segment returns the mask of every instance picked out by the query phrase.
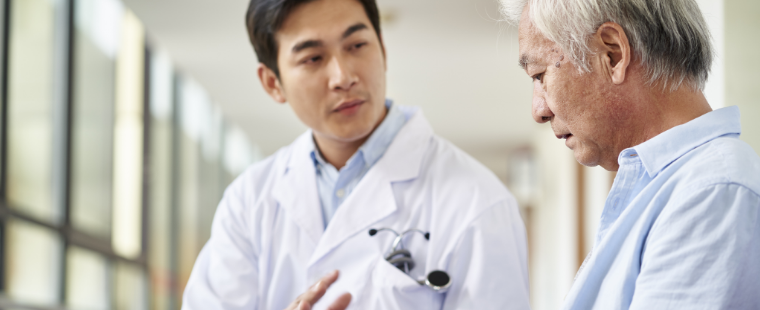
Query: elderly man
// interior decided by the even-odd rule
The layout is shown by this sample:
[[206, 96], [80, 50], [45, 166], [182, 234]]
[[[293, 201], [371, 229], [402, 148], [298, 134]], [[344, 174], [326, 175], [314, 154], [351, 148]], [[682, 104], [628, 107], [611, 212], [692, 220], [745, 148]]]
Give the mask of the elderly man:
[[713, 111], [702, 93], [714, 55], [706, 25], [695, 0], [503, 0], [505, 15], [514, 23], [519, 23], [520, 65], [533, 80], [533, 117], [537, 123], [550, 123], [557, 138], [563, 139], [580, 163], [618, 172], [604, 209], [593, 249], [581, 268], [565, 301], [564, 309], [760, 309], [760, 158], [740, 139], [739, 109], [735, 106]]

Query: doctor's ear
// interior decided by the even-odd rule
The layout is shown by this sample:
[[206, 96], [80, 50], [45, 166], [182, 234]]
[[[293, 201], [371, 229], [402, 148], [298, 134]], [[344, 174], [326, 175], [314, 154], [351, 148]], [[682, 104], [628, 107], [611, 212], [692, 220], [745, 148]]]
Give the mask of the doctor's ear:
[[378, 37], [379, 39], [381, 50], [383, 58], [384, 68], [387, 73], [388, 66], [387, 65], [387, 55], [385, 46], [382, 35], [379, 35]]
[[262, 85], [264, 89], [276, 102], [281, 103], [285, 103], [287, 100], [284, 94], [284, 90], [280, 81], [274, 71], [262, 63], [259, 63], [257, 70], [258, 76]]

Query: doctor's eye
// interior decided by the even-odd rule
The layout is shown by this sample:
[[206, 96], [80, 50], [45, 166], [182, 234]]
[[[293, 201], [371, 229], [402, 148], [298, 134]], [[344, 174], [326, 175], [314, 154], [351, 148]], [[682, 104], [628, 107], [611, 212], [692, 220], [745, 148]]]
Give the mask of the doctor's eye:
[[314, 56], [308, 57], [301, 62], [303, 64], [312, 64], [318, 62], [322, 59], [322, 56], [318, 55], [316, 56]]
[[354, 44], [349, 47], [350, 50], [356, 50], [361, 48], [367, 45], [367, 42], [362, 42]]

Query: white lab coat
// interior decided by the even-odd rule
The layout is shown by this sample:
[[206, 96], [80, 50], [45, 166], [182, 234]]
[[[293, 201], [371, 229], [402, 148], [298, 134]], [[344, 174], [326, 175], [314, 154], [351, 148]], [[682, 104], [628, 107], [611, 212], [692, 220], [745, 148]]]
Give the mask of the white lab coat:
[[[515, 200], [495, 176], [475, 160], [448, 142], [434, 135], [422, 112], [406, 108], [405, 112], [412, 115], [381, 158], [364, 177], [339, 208], [325, 230], [316, 186], [315, 169], [309, 154], [310, 131], [299, 137], [294, 143], [247, 170], [229, 186], [216, 212], [210, 239], [199, 255], [184, 293], [183, 309], [203, 310], [214, 309], [283, 309], [323, 275], [335, 269], [341, 270], [340, 277], [314, 309], [325, 309], [340, 293], [349, 292], [354, 296], [349, 309], [529, 309], [526, 234]], [[417, 265], [408, 276], [384, 260], [394, 237], [391, 233], [381, 232], [371, 238], [368, 229], [388, 227], [400, 232], [412, 228], [430, 231], [430, 241], [417, 234], [406, 237], [404, 245], [410, 250]], [[453, 281], [448, 293], [439, 294], [415, 281], [435, 269], [447, 271]]]

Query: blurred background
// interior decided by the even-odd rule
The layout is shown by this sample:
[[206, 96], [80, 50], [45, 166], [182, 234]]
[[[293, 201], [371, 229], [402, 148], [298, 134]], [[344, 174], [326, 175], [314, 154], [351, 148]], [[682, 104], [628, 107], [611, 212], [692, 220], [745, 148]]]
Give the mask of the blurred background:
[[[0, 102], [0, 309], [177, 309], [195, 258], [208, 237], [213, 214], [225, 187], [246, 167], [284, 147], [306, 129], [286, 105], [275, 104], [262, 90], [255, 73], [257, 61], [248, 41], [243, 20], [248, 0], [0, 0]], [[420, 106], [436, 131], [490, 168], [518, 198], [529, 237], [532, 305], [536, 309], [558, 309], [579, 266], [592, 247], [598, 220], [615, 173], [579, 166], [562, 142], [555, 139], [548, 125], [535, 125], [530, 117], [531, 81], [517, 66], [517, 30], [500, 21], [497, 0], [378, 0], [388, 58], [388, 96], [399, 104]], [[760, 93], [757, 33], [760, 29], [760, 0], [699, 0], [713, 35], [718, 57], [705, 93], [714, 108], [738, 104], [742, 112], [743, 139], [760, 152]]]

